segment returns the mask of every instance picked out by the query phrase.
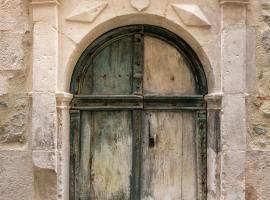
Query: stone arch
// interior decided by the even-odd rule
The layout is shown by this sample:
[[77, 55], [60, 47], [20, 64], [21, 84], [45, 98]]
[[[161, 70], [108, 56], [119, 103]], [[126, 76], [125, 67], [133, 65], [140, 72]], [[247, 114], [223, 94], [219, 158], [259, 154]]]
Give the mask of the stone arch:
[[70, 90], [71, 94], [77, 94], [79, 85], [78, 81], [82, 75], [83, 76], [82, 72], [85, 72], [87, 67], [83, 63], [87, 62], [88, 58], [106, 44], [113, 42], [114, 38], [123, 37], [131, 33], [138, 33], [142, 31], [167, 42], [173, 45], [181, 54], [185, 59], [193, 75], [194, 79], [196, 83], [196, 90], [198, 94], [206, 95], [208, 92], [208, 87], [207, 78], [205, 74], [203, 66], [196, 54], [190, 46], [181, 38], [172, 32], [171, 32], [166, 29], [157, 26], [149, 25], [130, 25], [128, 26], [120, 27], [112, 30], [102, 35], [89, 45], [82, 54], [78, 61], [76, 65], [71, 79]]
[[63, 79], [64, 85], [62, 86], [64, 90], [68, 92], [70, 88], [70, 84], [72, 75], [77, 62], [84, 51], [88, 46], [100, 36], [105, 33], [113, 29], [125, 26], [137, 24], [144, 24], [162, 27], [172, 32], [183, 39], [194, 51], [202, 64], [206, 77], [208, 84], [208, 93], [214, 92], [216, 86], [215, 82], [216, 78], [215, 78], [211, 64], [206, 53], [202, 47], [199, 43], [187, 29], [171, 20], [162, 16], [155, 15], [151, 14], [129, 14], [127, 15], [114, 17], [104, 22], [99, 24], [91, 29], [80, 41], [70, 55], [67, 62], [66, 73], [65, 77], [61, 77], [60, 79]]
[[[187, 29], [187, 28], [163, 16], [156, 15], [152, 14], [139, 13], [135, 14], [130, 14], [114, 17], [107, 20], [92, 27], [76, 45], [66, 58], [65, 73], [60, 75], [58, 84], [59, 83], [63, 85], [57, 87], [61, 91], [70, 92], [70, 85], [75, 66], [78, 61], [80, 57], [87, 47], [103, 34], [109, 31], [120, 27], [132, 25], [137, 24], [144, 24], [156, 26], [161, 27], [170, 31], [178, 36], [184, 40], [196, 54], [201, 64], [206, 77], [208, 89], [208, 94], [214, 93], [218, 85], [217, 80], [219, 80], [219, 77], [215, 77], [214, 71], [209, 58], [204, 50], [202, 46], [198, 41]], [[68, 136], [70, 131], [69, 126], [69, 107], [62, 107], [68, 109], [63, 111], [65, 117], [66, 123], [64, 122], [63, 129], [64, 135]], [[69, 176], [69, 168], [63, 167], [63, 171], [64, 171], [62, 179], [65, 184], [62, 186], [64, 191], [68, 191], [69, 185], [67, 180]], [[72, 95], [62, 93], [58, 95], [59, 102], [67, 101], [61, 104], [66, 105], [72, 99]], [[207, 173], [207, 180], [211, 180], [211, 177], [215, 177], [215, 172], [210, 170], [216, 168], [215, 164], [210, 163], [207, 167], [209, 173]], [[212, 103], [212, 100], [214, 105], [219, 104], [219, 98], [218, 100], [210, 95], [209, 100], [207, 97], [207, 104]], [[69, 164], [68, 162], [69, 152], [65, 150], [65, 163]], [[213, 121], [211, 115], [208, 121]], [[64, 143], [69, 146], [69, 140]], [[215, 160], [215, 156], [213, 159]]]

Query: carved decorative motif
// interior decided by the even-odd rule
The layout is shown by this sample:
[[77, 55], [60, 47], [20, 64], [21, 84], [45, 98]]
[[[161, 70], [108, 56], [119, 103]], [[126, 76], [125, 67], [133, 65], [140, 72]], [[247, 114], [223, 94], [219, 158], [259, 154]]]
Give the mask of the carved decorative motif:
[[84, 0], [78, 5], [66, 19], [66, 20], [71, 21], [82, 22], [86, 22], [90, 23], [94, 21], [101, 12], [107, 7], [108, 3], [104, 1], [88, 1]]
[[172, 6], [179, 17], [180, 17], [184, 24], [185, 24], [188, 26], [209, 26], [211, 25], [203, 12], [200, 8], [200, 7], [194, 4], [172, 4]]
[[136, 9], [139, 11], [141, 11], [147, 8], [150, 4], [150, 0], [131, 0], [131, 5]]

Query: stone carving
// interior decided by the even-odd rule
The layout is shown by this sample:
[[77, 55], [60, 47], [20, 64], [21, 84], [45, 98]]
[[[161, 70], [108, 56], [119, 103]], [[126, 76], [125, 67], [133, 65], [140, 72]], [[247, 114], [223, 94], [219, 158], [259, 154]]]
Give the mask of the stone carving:
[[201, 9], [197, 5], [193, 4], [172, 4], [172, 6], [175, 11], [179, 17], [180, 17], [184, 24], [185, 24], [188, 26], [211, 26], [207, 18]]
[[82, 22], [86, 22], [90, 23], [94, 21], [101, 12], [107, 7], [108, 3], [104, 1], [89, 1], [83, 0], [85, 1], [82, 1], [66, 19], [66, 20], [71, 21]]
[[150, 4], [150, 0], [131, 0], [131, 5], [136, 9], [139, 11], [141, 11], [147, 8]]

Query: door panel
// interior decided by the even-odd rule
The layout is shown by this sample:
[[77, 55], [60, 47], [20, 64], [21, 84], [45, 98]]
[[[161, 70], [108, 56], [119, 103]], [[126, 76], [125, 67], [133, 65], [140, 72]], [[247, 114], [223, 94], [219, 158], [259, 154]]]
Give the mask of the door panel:
[[195, 85], [193, 77], [184, 59], [177, 49], [171, 45], [159, 39], [149, 36], [145, 36], [144, 41], [144, 82], [144, 94], [151, 95], [155, 94], [162, 95], [176, 95], [191, 94], [195, 94]]
[[146, 124], [144, 130], [142, 153], [142, 173], [141, 186], [142, 190], [141, 195], [141, 200], [162, 200], [166, 199], [171, 200], [192, 200], [196, 199], [196, 159], [194, 133], [194, 114], [191, 112], [179, 112], [157, 111], [149, 111], [145, 113], [145, 122]]
[[123, 36], [112, 39], [94, 48], [98, 49], [81, 63], [84, 67], [77, 81], [78, 89], [72, 104], [73, 114], [71, 118], [71, 199], [76, 200], [206, 200], [205, 163], [206, 159], [204, 150], [206, 142], [205, 137], [205, 111], [198, 115], [198, 111], [204, 107], [203, 95], [197, 93], [199, 87], [195, 85], [195, 79], [186, 60], [175, 46], [161, 39], [146, 34], [142, 31], [133, 34], [127, 33]]
[[130, 111], [105, 111], [103, 112], [82, 112], [82, 118], [83, 124], [82, 128], [81, 149], [80, 172], [80, 200], [87, 200], [92, 199], [97, 200], [122, 200], [129, 199], [130, 193], [130, 179], [132, 168], [132, 136], [131, 113]]
[[90, 59], [88, 64], [90, 65], [84, 79], [82, 90], [81, 90], [83, 94], [94, 94], [98, 95], [119, 94], [131, 94], [132, 90], [132, 76], [133, 42], [133, 37], [127, 37], [122, 39], [115, 41], [100, 51], [97, 55]]

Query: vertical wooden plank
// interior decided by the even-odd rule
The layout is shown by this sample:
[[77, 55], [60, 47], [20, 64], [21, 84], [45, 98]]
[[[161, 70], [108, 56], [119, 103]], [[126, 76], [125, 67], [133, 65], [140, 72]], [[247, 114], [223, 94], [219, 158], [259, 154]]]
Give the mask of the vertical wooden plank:
[[79, 164], [80, 156], [79, 152], [80, 148], [80, 111], [78, 110], [71, 110], [70, 113], [70, 162], [70, 200], [79, 200]]
[[142, 112], [141, 110], [136, 110], [132, 111], [132, 129], [133, 133], [132, 148], [132, 167], [131, 194], [131, 200], [140, 200], [141, 182], [141, 157], [142, 151], [141, 147], [142, 139]]
[[180, 95], [195, 94], [195, 84], [194, 79], [191, 72], [184, 59], [177, 49], [171, 45], [159, 39], [149, 36], [144, 37], [144, 47], [145, 45], [144, 54], [144, 78], [143, 82], [144, 88], [144, 93], [149, 95], [153, 94], [160, 95]]
[[182, 157], [182, 198], [180, 199], [186, 199], [188, 200], [197, 199], [197, 169], [196, 148], [196, 140], [195, 123], [196, 121], [194, 112], [184, 112], [182, 113], [184, 122], [182, 128], [183, 137], [182, 135], [183, 142], [182, 151], [183, 154]]
[[115, 41], [102, 49], [98, 54], [94, 56], [89, 64], [88, 70], [84, 76], [83, 84], [81, 91], [82, 94], [96, 94], [100, 95], [105, 94], [132, 94], [132, 81], [133, 47], [133, 38], [130, 36]]
[[183, 121], [182, 113], [180, 112], [154, 111], [145, 113], [145, 125], [142, 146], [143, 144], [142, 161], [142, 184], [141, 199], [181, 199], [182, 191], [181, 192], [182, 184], [182, 128], [183, 123], [188, 123]]
[[198, 194], [198, 199], [201, 200], [206, 200], [207, 198], [207, 112], [205, 111], [198, 111], [197, 114], [196, 134], [196, 139], [197, 159], [197, 164]]
[[131, 111], [105, 111], [103, 112], [93, 112], [91, 121], [86, 122], [90, 125], [92, 131], [90, 148], [91, 150], [91, 164], [90, 168], [91, 172], [91, 199], [113, 199], [122, 200], [130, 198], [130, 186], [132, 171], [132, 132]]
[[90, 65], [85, 73], [83, 83], [81, 90], [81, 94], [130, 94], [132, 90], [132, 69], [133, 41], [132, 37], [128, 37], [115, 41], [102, 49], [98, 54], [91, 58], [87, 64]]
[[90, 181], [91, 177], [90, 166], [91, 158], [90, 160], [91, 154], [90, 156], [91, 150], [90, 152], [91, 136], [91, 128], [88, 123], [84, 123], [90, 121], [91, 121], [91, 112], [82, 112], [81, 117], [81, 121], [83, 122], [81, 125], [81, 130], [80, 151], [80, 156], [81, 154], [80, 161], [79, 176], [80, 192], [79, 197], [80, 195], [80, 200], [88, 200], [90, 199], [91, 189], [91, 183]]

